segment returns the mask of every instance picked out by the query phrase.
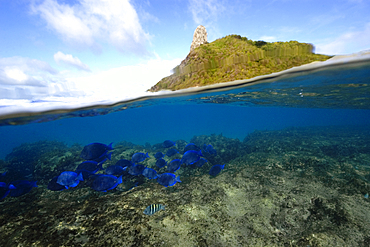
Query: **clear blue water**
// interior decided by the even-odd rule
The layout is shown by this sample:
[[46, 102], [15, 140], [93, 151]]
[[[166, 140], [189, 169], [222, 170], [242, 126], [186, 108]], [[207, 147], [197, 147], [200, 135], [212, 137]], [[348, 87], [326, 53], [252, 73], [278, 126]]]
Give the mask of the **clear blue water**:
[[0, 158], [4, 158], [15, 147], [23, 143], [34, 142], [41, 140], [55, 140], [64, 142], [70, 145], [77, 143], [83, 146], [93, 142], [99, 142], [108, 144], [112, 142], [127, 141], [137, 144], [143, 145], [147, 143], [153, 144], [160, 143], [167, 139], [189, 141], [193, 136], [200, 135], [222, 134], [227, 137], [243, 140], [248, 134], [256, 130], [274, 130], [289, 127], [343, 125], [370, 125], [370, 110], [346, 109], [319, 109], [272, 107], [244, 107], [219, 104], [179, 105], [157, 105], [131, 109], [101, 116], [78, 118], [70, 118], [42, 123], [37, 123], [15, 126], [6, 126], [0, 127], [0, 134], [3, 140], [0, 150]]

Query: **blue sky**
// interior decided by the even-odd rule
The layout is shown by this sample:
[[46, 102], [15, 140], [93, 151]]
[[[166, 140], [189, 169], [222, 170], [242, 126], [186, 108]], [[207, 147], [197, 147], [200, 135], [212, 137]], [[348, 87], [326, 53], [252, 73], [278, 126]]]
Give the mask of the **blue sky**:
[[127, 95], [134, 96], [143, 92], [163, 77], [170, 74], [170, 69], [177, 65], [188, 54], [194, 31], [199, 24], [203, 25], [207, 28], [209, 42], [230, 34], [239, 34], [253, 40], [278, 41], [296, 40], [315, 44], [316, 53], [335, 55], [352, 53], [370, 49], [370, 1], [366, 0], [320, 0], [294, 0], [250, 1], [204, 0], [173, 1], [83, 0], [0, 0], [0, 105], [18, 104], [24, 101], [47, 99], [52, 100], [71, 97], [81, 100], [96, 101], [111, 98], [115, 100], [124, 99]]

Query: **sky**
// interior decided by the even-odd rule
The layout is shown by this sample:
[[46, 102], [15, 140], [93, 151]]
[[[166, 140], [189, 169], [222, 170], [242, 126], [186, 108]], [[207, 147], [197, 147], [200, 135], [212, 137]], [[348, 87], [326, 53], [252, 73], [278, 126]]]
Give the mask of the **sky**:
[[316, 53], [335, 55], [349, 54], [370, 49], [370, 0], [273, 0], [269, 1], [261, 0], [187, 0], [156, 1], [144, 0], [5, 0], [0, 0], [0, 109], [14, 106], [25, 106], [45, 102], [72, 105], [85, 104], [93, 102], [117, 101], [142, 95], [162, 78], [169, 75], [172, 69], [182, 61], [189, 53], [194, 31], [199, 24], [207, 28], [209, 42], [230, 34], [238, 34], [253, 40], [262, 40], [270, 42], [295, 40], [314, 44]]

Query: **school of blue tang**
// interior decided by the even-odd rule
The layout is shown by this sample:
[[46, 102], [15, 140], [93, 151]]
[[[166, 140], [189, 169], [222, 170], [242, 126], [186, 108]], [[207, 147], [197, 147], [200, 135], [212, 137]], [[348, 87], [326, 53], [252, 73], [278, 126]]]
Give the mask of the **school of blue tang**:
[[[216, 156], [217, 152], [212, 145], [204, 144], [201, 148], [192, 143], [187, 144], [184, 149], [180, 151], [176, 149], [176, 142], [169, 140], [165, 140], [162, 144], [163, 148], [167, 149], [164, 153], [158, 152], [153, 155], [156, 160], [155, 164], [158, 169], [166, 166], [167, 172], [159, 174], [155, 169], [139, 164], [151, 157], [146, 153], [137, 152], [132, 155], [131, 160], [123, 159], [118, 160], [115, 165], [110, 165], [104, 169], [103, 165], [105, 161], [110, 160], [114, 149], [111, 143], [107, 145], [100, 143], [92, 143], [85, 146], [81, 152], [80, 157], [85, 160], [77, 166], [74, 171], [64, 171], [50, 181], [47, 188], [52, 191], [59, 191], [77, 187], [81, 181], [85, 181], [92, 190], [103, 192], [115, 189], [120, 184], [124, 182], [124, 177], [129, 176], [143, 176], [149, 180], [156, 180], [157, 183], [165, 187], [173, 186], [180, 181], [180, 176], [173, 174], [177, 171], [184, 165], [186, 166], [201, 167], [208, 162], [204, 157], [204, 152], [208, 155]], [[17, 180], [9, 183], [0, 182], [0, 200], [7, 196], [16, 197], [21, 196], [29, 192], [32, 188], [37, 187], [36, 181]], [[162, 209], [164, 210], [164, 205], [156, 204], [152, 204], [146, 209], [145, 214], [151, 215]], [[217, 164], [211, 167], [209, 174], [214, 177], [218, 175], [225, 166]], [[170, 158], [177, 154], [181, 154], [182, 158]], [[6, 172], [0, 174], [0, 179], [6, 176]], [[171, 160], [165, 160], [166, 156]]]

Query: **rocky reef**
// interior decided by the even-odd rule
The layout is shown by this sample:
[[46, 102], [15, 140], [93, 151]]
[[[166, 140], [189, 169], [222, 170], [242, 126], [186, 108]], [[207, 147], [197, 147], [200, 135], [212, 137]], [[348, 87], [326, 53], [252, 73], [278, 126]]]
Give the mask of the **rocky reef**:
[[[282, 130], [253, 132], [242, 141], [225, 137], [221, 135], [196, 136], [190, 141], [196, 144], [211, 143], [217, 151], [217, 155], [202, 167], [184, 166], [176, 173], [181, 176], [181, 183], [166, 188], [153, 181], [140, 177], [107, 193], [93, 191], [83, 183], [77, 187], [61, 191], [51, 191], [47, 189], [47, 180], [64, 168], [71, 168], [80, 162], [78, 155], [83, 147], [77, 145], [70, 147], [52, 142], [44, 142], [46, 153], [37, 153], [37, 159], [33, 159], [33, 176], [45, 178], [38, 181], [39, 187], [20, 197], [14, 198], [8, 197], [0, 202], [0, 246], [370, 246], [370, 199], [366, 196], [370, 191], [370, 130], [365, 128], [335, 127], [315, 127], [311, 128], [291, 128]], [[118, 159], [131, 157], [134, 152], [149, 152], [150, 156], [163, 148], [159, 145], [137, 145], [123, 141], [116, 144], [112, 160], [105, 163], [104, 167], [115, 163]], [[19, 150], [31, 150], [36, 144], [24, 144], [9, 155], [7, 160], [0, 162], [0, 171], [5, 171], [17, 156], [19, 161], [25, 155]], [[153, 202], [165, 205], [166, 209], [151, 216], [143, 214], [144, 209]], [[226, 163], [225, 169], [216, 177], [210, 177], [208, 171], [214, 163]], [[150, 158], [143, 163], [149, 167], [155, 167], [155, 158]], [[186, 145], [187, 141], [179, 140], [177, 146], [179, 150]]]

